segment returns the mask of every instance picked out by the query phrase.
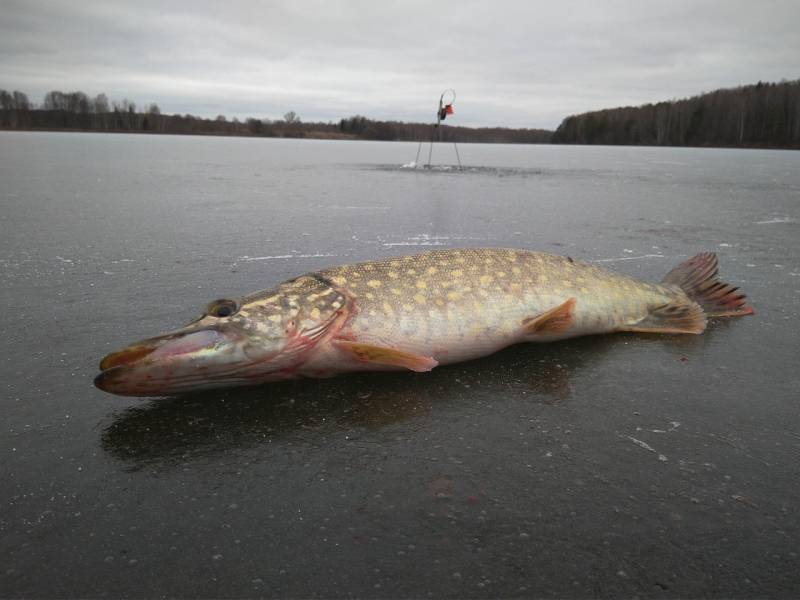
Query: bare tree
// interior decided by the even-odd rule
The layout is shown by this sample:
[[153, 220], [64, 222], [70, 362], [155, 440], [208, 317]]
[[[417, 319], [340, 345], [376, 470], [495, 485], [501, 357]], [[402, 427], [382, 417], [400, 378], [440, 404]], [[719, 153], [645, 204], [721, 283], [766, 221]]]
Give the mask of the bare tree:
[[13, 97], [16, 110], [25, 111], [31, 110], [32, 107], [27, 95], [19, 90], [15, 90], [13, 93]]
[[7, 91], [3, 89], [0, 89], [0, 110], [7, 111], [11, 111], [14, 107], [14, 99], [12, 95]]
[[61, 111], [66, 110], [67, 101], [66, 101], [65, 94], [60, 91], [54, 90], [45, 94], [43, 104], [44, 110], [57, 111]]
[[11, 93], [3, 89], [0, 89], [0, 126], [7, 127], [11, 127], [13, 122], [16, 127], [16, 115], [14, 109], [14, 99]]
[[107, 97], [104, 93], [100, 93], [95, 97], [94, 102], [94, 109], [96, 113], [105, 113], [109, 112], [109, 102]]

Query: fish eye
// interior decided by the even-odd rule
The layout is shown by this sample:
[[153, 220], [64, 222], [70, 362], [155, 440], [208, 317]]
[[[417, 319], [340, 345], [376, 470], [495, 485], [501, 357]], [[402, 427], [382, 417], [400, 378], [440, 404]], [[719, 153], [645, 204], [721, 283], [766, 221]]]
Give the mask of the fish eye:
[[229, 317], [235, 314], [239, 309], [239, 305], [235, 300], [227, 299], [220, 299], [214, 301], [208, 305], [206, 312], [207, 315], [219, 318]]

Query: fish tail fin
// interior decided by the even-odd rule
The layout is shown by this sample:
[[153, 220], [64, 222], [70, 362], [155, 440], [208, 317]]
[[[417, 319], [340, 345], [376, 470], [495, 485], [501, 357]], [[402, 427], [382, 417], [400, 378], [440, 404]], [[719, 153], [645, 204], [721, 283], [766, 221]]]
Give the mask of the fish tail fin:
[[690, 299], [701, 306], [706, 316], [713, 317], [729, 317], [753, 314], [753, 308], [745, 304], [746, 296], [738, 291], [738, 288], [718, 280], [718, 261], [715, 253], [701, 253], [680, 264], [669, 272], [660, 283], [680, 287]]

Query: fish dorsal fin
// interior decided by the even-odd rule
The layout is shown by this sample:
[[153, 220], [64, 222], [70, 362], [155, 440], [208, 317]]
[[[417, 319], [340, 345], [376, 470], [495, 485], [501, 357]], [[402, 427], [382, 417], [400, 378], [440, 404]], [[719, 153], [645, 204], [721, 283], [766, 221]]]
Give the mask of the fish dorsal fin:
[[438, 365], [438, 361], [431, 357], [414, 354], [389, 347], [380, 346], [346, 340], [336, 339], [334, 343], [336, 347], [348, 353], [359, 361], [374, 364], [400, 367], [419, 372], [429, 371]]
[[620, 327], [618, 331], [651, 333], [700, 334], [705, 330], [707, 321], [704, 311], [696, 302], [684, 297], [677, 297], [667, 303], [652, 308], [644, 318], [634, 323]]
[[576, 302], [576, 298], [570, 298], [556, 307], [542, 314], [535, 317], [529, 317], [523, 320], [523, 329], [526, 335], [534, 335], [538, 334], [542, 335], [563, 333], [572, 325], [573, 319], [573, 313]]

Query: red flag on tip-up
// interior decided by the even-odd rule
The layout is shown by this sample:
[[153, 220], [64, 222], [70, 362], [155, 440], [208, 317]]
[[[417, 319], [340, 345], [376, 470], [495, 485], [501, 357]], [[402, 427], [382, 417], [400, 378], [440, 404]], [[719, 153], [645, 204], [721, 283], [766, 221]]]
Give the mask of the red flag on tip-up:
[[452, 104], [447, 104], [445, 107], [445, 111], [447, 115], [451, 115], [454, 114], [454, 110]]

